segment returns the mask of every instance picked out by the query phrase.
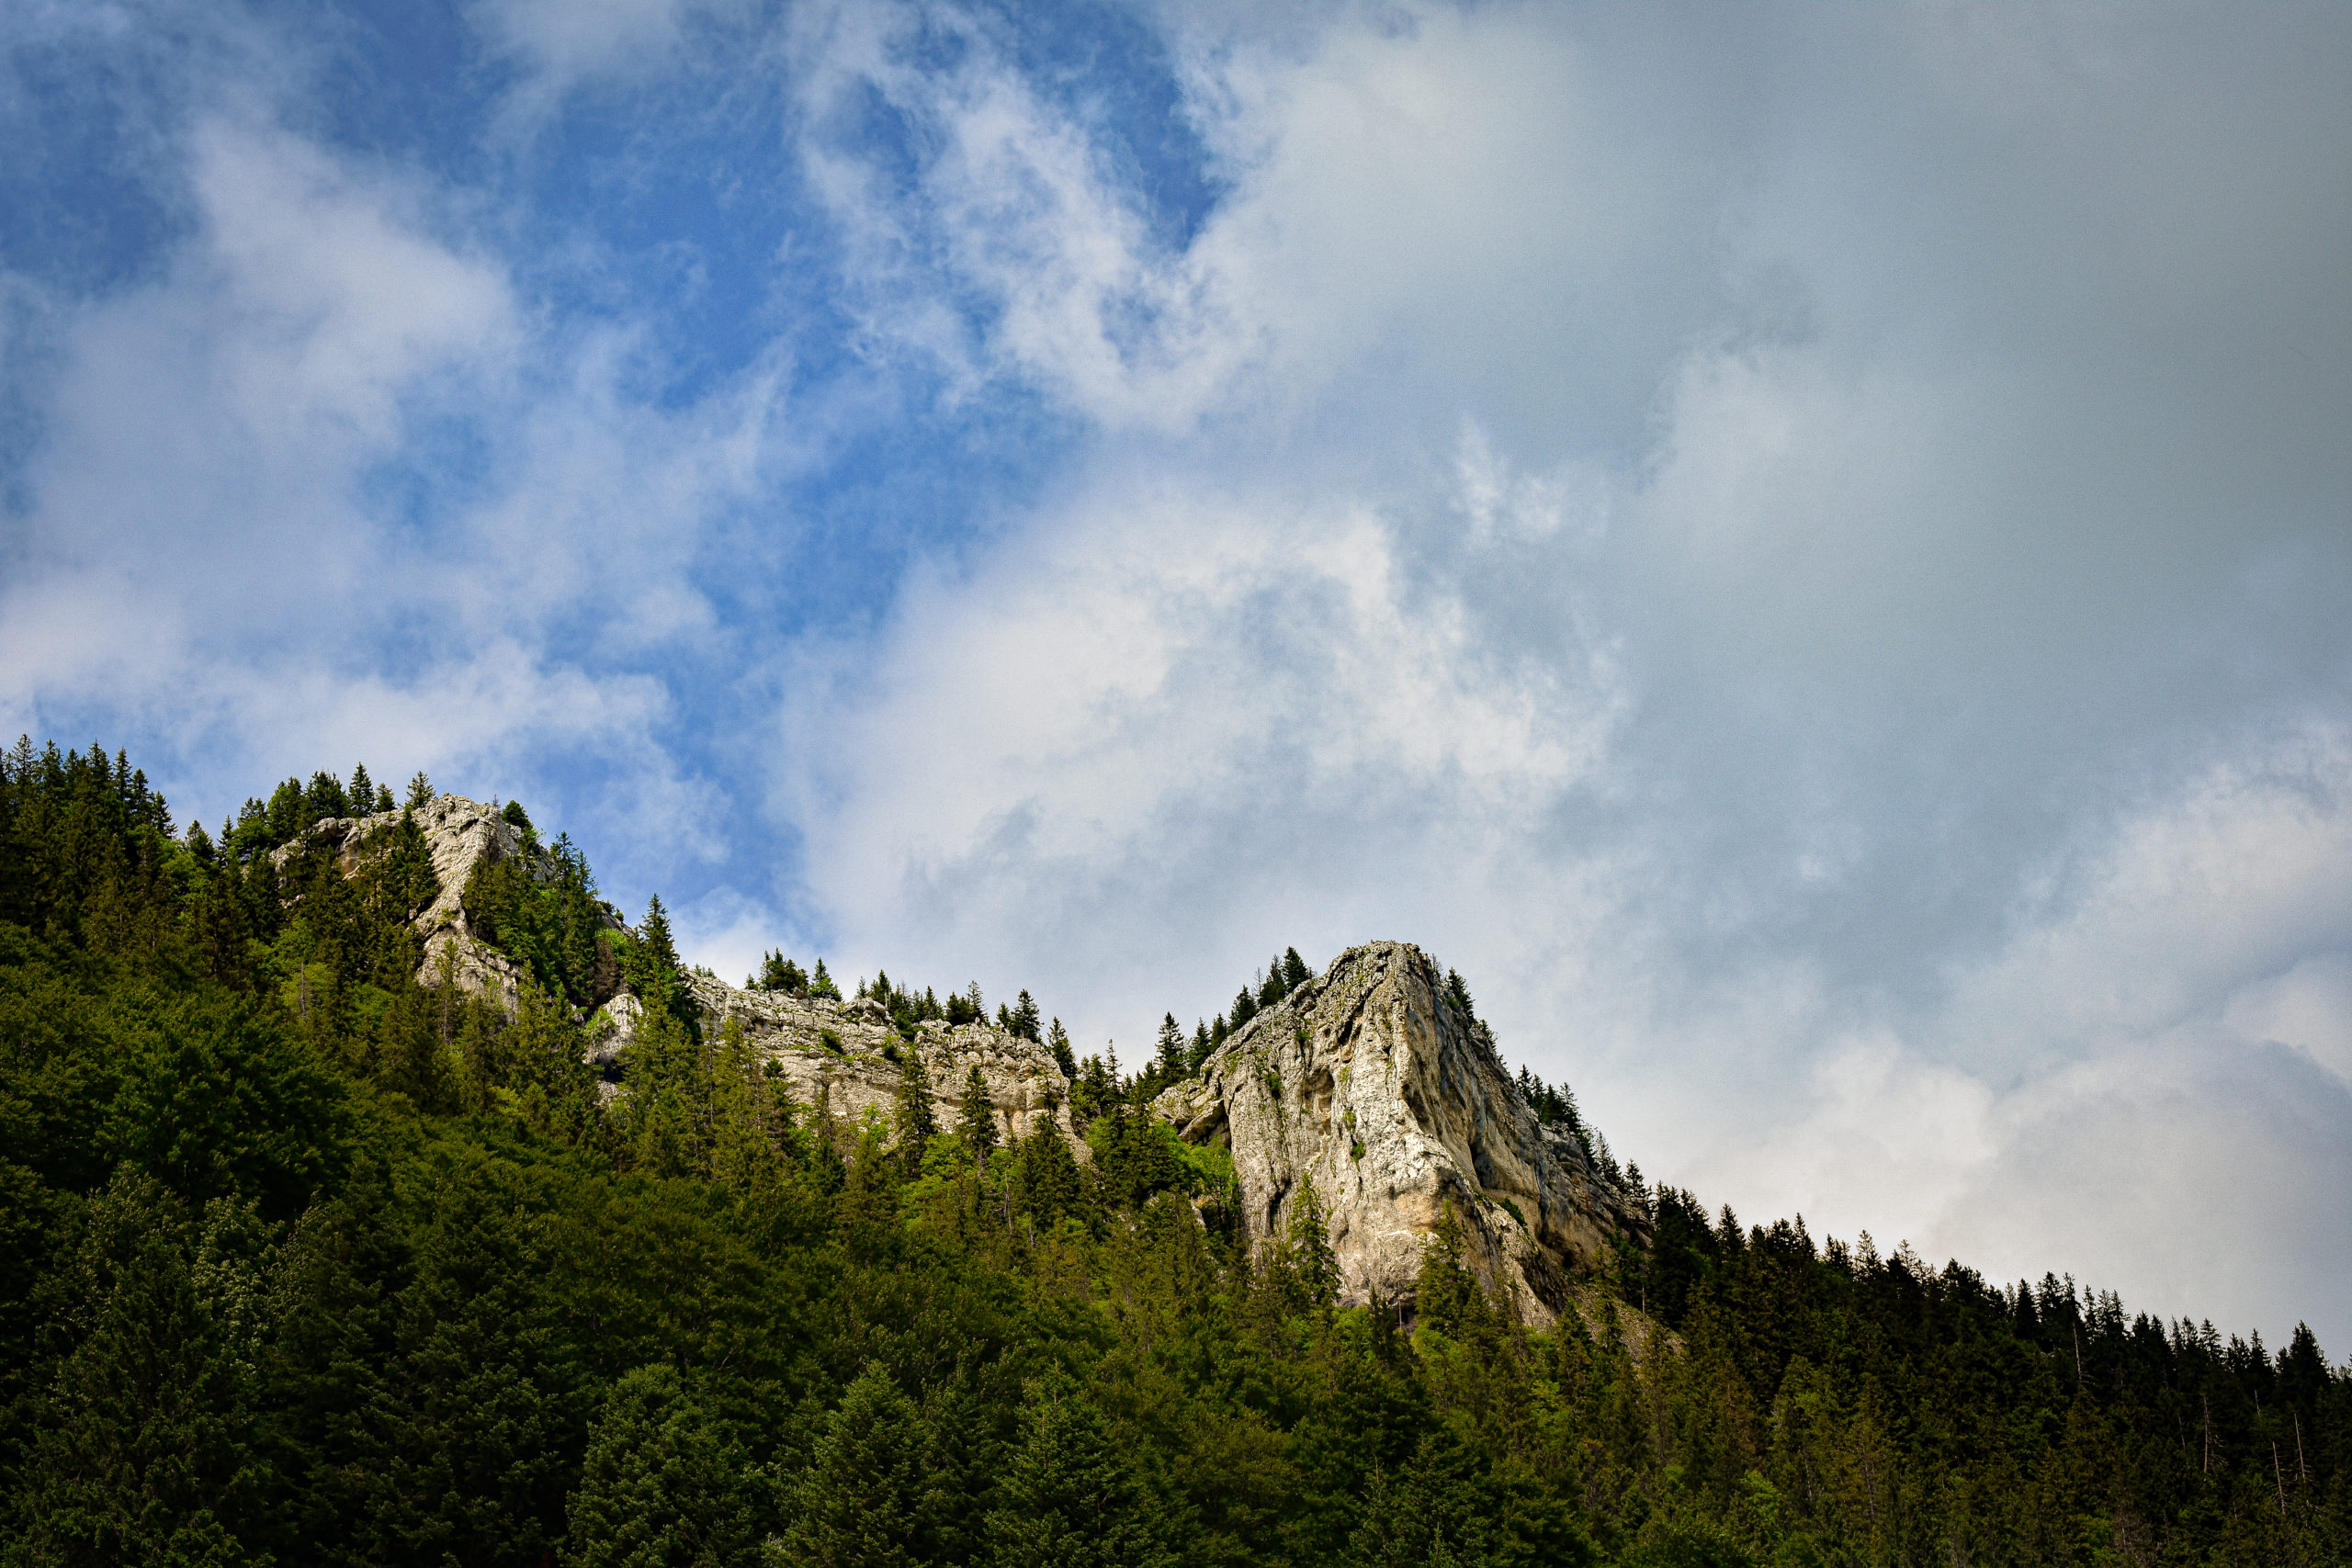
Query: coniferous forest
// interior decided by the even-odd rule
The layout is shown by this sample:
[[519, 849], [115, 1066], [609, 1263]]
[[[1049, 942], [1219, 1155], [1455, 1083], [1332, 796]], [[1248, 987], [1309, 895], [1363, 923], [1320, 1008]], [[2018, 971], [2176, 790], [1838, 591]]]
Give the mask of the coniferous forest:
[[[1750, 1226], [1680, 1190], [1626, 1180], [1656, 1230], [1581, 1284], [1590, 1309], [1535, 1332], [1484, 1293], [1442, 1229], [1410, 1303], [1340, 1307], [1319, 1225], [1252, 1254], [1219, 1211], [1215, 1167], [1150, 1136], [1144, 1102], [1260, 1005], [1247, 990], [1212, 1028], [1163, 1021], [1159, 1053], [1136, 1074], [1069, 1059], [1098, 1158], [1078, 1164], [1051, 1133], [1001, 1145], [984, 1100], [949, 1126], [917, 1095], [899, 1128], [793, 1101], [736, 1032], [698, 1017], [658, 906], [633, 930], [606, 919], [585, 856], [559, 838], [552, 877], [477, 876], [467, 913], [530, 977], [513, 1016], [418, 976], [424, 950], [409, 920], [440, 891], [413, 822], [397, 818], [351, 866], [305, 835], [313, 821], [400, 809], [367, 773], [287, 782], [212, 832], [182, 827], [126, 757], [18, 744], [0, 769], [0, 1549], [6, 1564], [2335, 1564], [2352, 1561], [2352, 1381], [2302, 1329], [2280, 1348], [2199, 1323], [2155, 1321], [2070, 1280], [1993, 1282], [1963, 1266], [1810, 1237], [1799, 1219]], [[582, 1019], [623, 989], [644, 1004], [616, 1093], [583, 1060]], [[978, 1015], [980, 998], [884, 986], [892, 1006]], [[1545, 1116], [1575, 1118], [1572, 1096], [1523, 1078]], [[998, 1021], [1037, 1039], [1041, 1010], [1026, 994]], [[779, 953], [768, 982], [811, 984]]]

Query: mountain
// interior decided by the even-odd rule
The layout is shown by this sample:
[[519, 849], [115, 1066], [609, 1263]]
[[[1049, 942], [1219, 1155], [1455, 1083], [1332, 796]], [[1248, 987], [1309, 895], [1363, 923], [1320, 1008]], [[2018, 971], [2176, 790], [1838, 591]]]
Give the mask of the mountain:
[[1382, 942], [1348, 949], [1327, 969], [1258, 1013], [1210, 1055], [1197, 1077], [1163, 1090], [1152, 1105], [1189, 1143], [1220, 1143], [1230, 1149], [1247, 1235], [1254, 1243], [1280, 1241], [1310, 1182], [1329, 1229], [1344, 1303], [1411, 1301], [1419, 1268], [1442, 1215], [1451, 1208], [1464, 1231], [1466, 1264], [1527, 1323], [1548, 1326], [1568, 1303], [1573, 1282], [1601, 1266], [1617, 1240], [1645, 1247], [1651, 1233], [1647, 1214], [1601, 1178], [1586, 1148], [1565, 1129], [1542, 1122], [1473, 1019], [1447, 995], [1435, 962], [1412, 944]]
[[2276, 1347], [2194, 1320], [2161, 1322], [2071, 1278], [1993, 1282], [1964, 1265], [1811, 1234], [1798, 1215], [1752, 1224], [1618, 1162], [1563, 1085], [1508, 1070], [1462, 976], [1402, 942], [1352, 947], [1318, 973], [1289, 951], [1189, 1043], [1169, 1015], [1148, 1067], [1072, 1055], [1027, 991], [988, 1019], [978, 994], [802, 972], [779, 952], [741, 988], [681, 964], [657, 898], [633, 926], [598, 897], [583, 854], [524, 812], [409, 787], [406, 811], [365, 772], [287, 780], [210, 833], [185, 829], [127, 758], [21, 743], [0, 758], [0, 1568], [41, 1564], [894, 1563], [1002, 1568], [1047, 1562], [1756, 1568], [1836, 1564], [2317, 1564], [2352, 1562], [2352, 1378], [2300, 1324]]
[[[1352, 948], [1249, 1021], [1185, 1080], [1161, 1091], [1149, 1109], [1190, 1144], [1221, 1146], [1231, 1159], [1240, 1231], [1253, 1245], [1282, 1241], [1308, 1183], [1315, 1185], [1344, 1302], [1412, 1303], [1421, 1260], [1449, 1209], [1461, 1227], [1466, 1265], [1525, 1322], [1546, 1326], [1568, 1305], [1575, 1281], [1601, 1267], [1619, 1240], [1640, 1248], [1651, 1236], [1647, 1213], [1604, 1179], [1579, 1139], [1538, 1117], [1475, 1020], [1448, 995], [1435, 962], [1411, 943], [1379, 942]], [[1089, 1158], [1073, 1111], [1075, 1083], [1043, 1044], [1000, 1026], [924, 1020], [902, 1032], [882, 1002], [747, 989], [696, 973], [684, 980], [707, 1030], [732, 1024], [804, 1105], [824, 1094], [835, 1116], [894, 1115], [907, 1055], [922, 1060], [941, 1125], [954, 1121], [967, 1071], [977, 1067], [1010, 1141], [1049, 1124]], [[555, 859], [491, 807], [443, 794], [413, 810], [442, 891], [413, 921], [425, 945], [419, 981], [449, 980], [511, 1010], [526, 971], [477, 931], [460, 896], [479, 867], [511, 860], [540, 882], [557, 877]], [[587, 1059], [620, 1077], [643, 1010], [626, 991], [604, 1003], [591, 1030]], [[399, 818], [324, 819], [308, 831], [356, 874], [364, 845]]]

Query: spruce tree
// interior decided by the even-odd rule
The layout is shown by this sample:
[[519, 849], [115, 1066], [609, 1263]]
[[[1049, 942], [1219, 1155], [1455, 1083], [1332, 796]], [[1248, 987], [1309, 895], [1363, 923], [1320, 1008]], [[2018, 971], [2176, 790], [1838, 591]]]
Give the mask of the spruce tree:
[[1067, 1374], [1056, 1371], [1032, 1384], [1022, 1416], [1022, 1442], [1001, 1479], [1001, 1503], [986, 1518], [989, 1562], [1000, 1568], [1170, 1568], [1177, 1562], [1165, 1507], [1106, 1437], [1099, 1414]]
[[1171, 1012], [1165, 1013], [1158, 1036], [1155, 1067], [1159, 1082], [1165, 1084], [1179, 1081], [1188, 1075], [1189, 1062], [1183, 1035]]
[[1040, 1009], [1026, 988], [1019, 992], [1018, 998], [1011, 1014], [1011, 1032], [1034, 1043], [1039, 1040]]
[[1329, 1237], [1328, 1219], [1312, 1175], [1303, 1177], [1301, 1190], [1293, 1201], [1284, 1235], [1290, 1263], [1310, 1306], [1320, 1310], [1336, 1305], [1340, 1275]]
[[1213, 1043], [1207, 1024], [1204, 1021], [1196, 1020], [1196, 1027], [1191, 1047], [1191, 1070], [1195, 1074], [1203, 1068], [1213, 1050]]
[[613, 1386], [591, 1434], [578, 1484], [565, 1510], [571, 1526], [561, 1560], [566, 1568], [650, 1568], [658, 1565], [748, 1562], [756, 1546], [749, 1459], [687, 1390], [673, 1366], [657, 1362], [625, 1373]]
[[994, 1105], [977, 1064], [968, 1066], [959, 1100], [959, 1117], [956, 1132], [978, 1163], [985, 1167], [989, 1156], [997, 1146], [999, 1134], [996, 1124]]
[[412, 810], [423, 807], [435, 798], [435, 791], [425, 772], [419, 770], [413, 776], [408, 785], [404, 807]]
[[907, 1176], [919, 1175], [928, 1144], [938, 1129], [928, 1074], [919, 1048], [908, 1048], [900, 1054], [900, 1080], [897, 1090], [895, 1124], [898, 1137], [897, 1153]]
[[924, 1434], [917, 1411], [879, 1362], [869, 1360], [824, 1423], [797, 1491], [793, 1522], [784, 1537], [782, 1560], [811, 1568], [901, 1568], [917, 1561], [909, 1550], [922, 1518]]
[[1312, 972], [1295, 947], [1287, 947], [1283, 956], [1282, 964], [1285, 995], [1312, 977]]
[[1046, 1043], [1053, 1058], [1065, 1078], [1077, 1077], [1078, 1067], [1069, 1038], [1060, 1020], [1057, 1016], [1052, 1021]]

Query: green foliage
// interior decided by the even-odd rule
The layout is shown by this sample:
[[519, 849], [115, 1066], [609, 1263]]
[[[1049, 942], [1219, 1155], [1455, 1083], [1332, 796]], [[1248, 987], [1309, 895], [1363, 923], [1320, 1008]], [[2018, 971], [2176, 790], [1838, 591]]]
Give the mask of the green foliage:
[[925, 1147], [938, 1128], [928, 1072], [918, 1051], [909, 1051], [903, 1054], [897, 1093], [895, 1122], [899, 1156], [910, 1177], [920, 1173]]
[[[22, 743], [0, 763], [0, 1563], [2313, 1563], [2352, 1561], [2352, 1380], [2301, 1327], [2279, 1352], [2189, 1323], [2159, 1324], [2066, 1280], [1995, 1287], [1963, 1267], [1812, 1239], [1799, 1221], [1755, 1226], [1627, 1174], [1656, 1230], [1576, 1280], [1537, 1280], [1566, 1310], [1543, 1328], [1489, 1292], [1476, 1236], [1445, 1210], [1408, 1302], [1340, 1305], [1323, 1196], [1308, 1182], [1248, 1214], [1228, 1150], [1177, 1141], [1114, 1055], [1066, 1063], [1085, 1164], [1047, 1111], [986, 1157], [999, 1112], [967, 1069], [954, 1134], [938, 1134], [919, 1051], [903, 1049], [900, 1117], [846, 1125], [828, 1089], [797, 1105], [736, 1022], [697, 1027], [657, 904], [638, 937], [571, 921], [560, 899], [593, 886], [565, 840], [469, 886], [466, 906], [536, 976], [509, 1012], [433, 982], [409, 919], [436, 891], [412, 820], [332, 852], [299, 837], [317, 815], [383, 803], [372, 778], [289, 780], [215, 835], [184, 835], [125, 758]], [[601, 966], [647, 1002], [616, 1086], [584, 1066], [576, 984]], [[894, 1017], [968, 1008], [877, 980]], [[1528, 1106], [1576, 1134], [1572, 1099], [1526, 1077]]]
[[782, 1540], [786, 1561], [816, 1568], [899, 1568], [921, 1561], [912, 1550], [924, 1511], [923, 1435], [919, 1413], [880, 1362], [869, 1361], [823, 1423], [795, 1492], [792, 1525]]
[[1160, 1568], [1176, 1562], [1176, 1531], [1159, 1497], [1112, 1444], [1093, 1406], [1066, 1376], [1048, 1376], [1031, 1385], [1022, 1417], [1022, 1439], [1001, 1483], [1001, 1502], [987, 1516], [988, 1561], [1000, 1568]]
[[569, 1538], [560, 1559], [567, 1568], [697, 1568], [701, 1565], [753, 1564], [759, 1562], [757, 1523], [766, 1509], [749, 1458], [687, 1389], [673, 1365], [658, 1363], [626, 1372], [614, 1383], [590, 1436], [577, 1487], [568, 1500]]
[[959, 1099], [959, 1115], [956, 1132], [964, 1145], [984, 1163], [988, 1155], [996, 1148], [999, 1139], [995, 1109], [978, 1066], [968, 1066]]

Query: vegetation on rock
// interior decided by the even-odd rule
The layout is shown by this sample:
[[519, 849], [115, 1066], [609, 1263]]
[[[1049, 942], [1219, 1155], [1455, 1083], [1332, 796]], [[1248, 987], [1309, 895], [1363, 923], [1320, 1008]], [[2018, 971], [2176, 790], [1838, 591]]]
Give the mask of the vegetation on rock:
[[[656, 904], [634, 933], [602, 912], [583, 858], [514, 808], [499, 818], [528, 849], [466, 877], [465, 917], [524, 976], [511, 1008], [434, 980], [415, 917], [443, 893], [412, 818], [435, 799], [420, 774], [403, 813], [365, 773], [283, 784], [217, 834], [185, 830], [127, 759], [17, 745], [0, 779], [0, 1563], [2322, 1563], [2352, 1561], [2352, 1382], [2302, 1329], [2278, 1352], [2202, 1324], [2161, 1324], [2057, 1277], [2001, 1288], [1960, 1265], [1812, 1238], [1800, 1219], [1753, 1227], [1623, 1172], [1654, 1238], [1600, 1257], [1554, 1327], [1536, 1331], [1481, 1287], [1460, 1213], [1441, 1212], [1410, 1297], [1341, 1307], [1320, 1193], [1298, 1192], [1279, 1239], [1248, 1246], [1225, 1150], [1182, 1144], [1148, 1108], [1168, 1073], [1202, 1063], [1171, 1015], [1143, 1073], [1046, 1039], [1085, 1157], [1049, 1119], [1000, 1138], [984, 1083], [959, 1070], [954, 1127], [910, 1089], [904, 1121], [840, 1115], [829, 1087], [798, 1100], [736, 1019], [702, 1012]], [[624, 990], [643, 1008], [616, 1088], [582, 1061], [591, 1009]], [[1233, 1005], [1245, 1025], [1306, 979], [1294, 950]], [[1525, 1079], [1520, 1093], [1553, 1126], [1581, 1130], [1572, 1097]], [[767, 982], [820, 996], [832, 982], [777, 957]], [[914, 995], [879, 977], [863, 989], [896, 1024]], [[1037, 1041], [1038, 1006], [1024, 995], [996, 1021]]]

